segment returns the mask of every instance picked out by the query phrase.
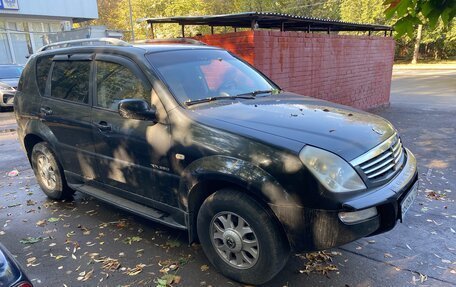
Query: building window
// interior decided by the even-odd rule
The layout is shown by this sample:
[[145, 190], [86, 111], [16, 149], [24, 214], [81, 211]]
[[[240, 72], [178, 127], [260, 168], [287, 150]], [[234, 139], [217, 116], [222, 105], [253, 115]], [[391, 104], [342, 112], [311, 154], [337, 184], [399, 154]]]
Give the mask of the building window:
[[52, 22], [32, 21], [28, 22], [20, 21], [0, 21], [0, 64], [16, 63], [21, 64], [25, 64], [29, 55], [39, 50], [43, 46], [45, 45], [45, 38], [47, 34], [60, 31], [60, 22]]

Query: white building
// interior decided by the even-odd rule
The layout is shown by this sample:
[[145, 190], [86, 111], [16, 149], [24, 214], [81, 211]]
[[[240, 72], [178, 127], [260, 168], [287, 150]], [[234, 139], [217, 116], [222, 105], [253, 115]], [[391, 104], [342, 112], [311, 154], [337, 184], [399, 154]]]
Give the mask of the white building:
[[0, 64], [13, 63], [24, 64], [27, 56], [38, 50], [44, 44], [43, 37], [46, 34], [70, 29], [73, 23], [81, 22], [98, 18], [97, 0], [0, 0]]

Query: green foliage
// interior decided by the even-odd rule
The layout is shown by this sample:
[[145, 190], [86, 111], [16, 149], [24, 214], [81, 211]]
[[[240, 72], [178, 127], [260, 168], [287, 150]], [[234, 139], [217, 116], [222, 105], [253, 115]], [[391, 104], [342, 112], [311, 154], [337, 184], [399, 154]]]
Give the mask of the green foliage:
[[380, 24], [388, 24], [384, 16], [383, 12], [384, 8], [381, 2], [377, 0], [340, 0], [340, 10], [341, 18], [343, 21], [363, 23]]
[[385, 0], [384, 5], [388, 6], [385, 12], [386, 19], [396, 19], [394, 26], [397, 33], [395, 37], [400, 38], [405, 34], [409, 34], [410, 38], [413, 34], [415, 24], [428, 24], [431, 29], [435, 29], [440, 19], [444, 26], [448, 27], [453, 19], [456, 15], [456, 0]]
[[[455, 13], [456, 5], [456, 0], [386, 0], [385, 2], [377, 0], [131, 0], [136, 40], [151, 38], [151, 30], [146, 22], [137, 22], [138, 19], [152, 17], [226, 14], [252, 11], [275, 12], [319, 18], [327, 18], [351, 22], [395, 25], [397, 42], [397, 50], [404, 56], [410, 55], [412, 50], [416, 24], [423, 23], [423, 37], [424, 53], [433, 56], [450, 57], [455, 55], [456, 49]], [[111, 29], [117, 29], [123, 31], [127, 40], [131, 39], [128, 0], [98, 0], [99, 19], [90, 23], [96, 25], [104, 25]], [[174, 24], [154, 24], [154, 33], [157, 38], [165, 38], [181, 36], [181, 26]], [[193, 36], [199, 33], [205, 34], [210, 33], [210, 28], [206, 26], [185, 26], [186, 36]], [[223, 27], [215, 28], [215, 33], [221, 33], [226, 32]], [[227, 27], [227, 32], [233, 31], [232, 27]], [[385, 4], [388, 7], [385, 12]]]

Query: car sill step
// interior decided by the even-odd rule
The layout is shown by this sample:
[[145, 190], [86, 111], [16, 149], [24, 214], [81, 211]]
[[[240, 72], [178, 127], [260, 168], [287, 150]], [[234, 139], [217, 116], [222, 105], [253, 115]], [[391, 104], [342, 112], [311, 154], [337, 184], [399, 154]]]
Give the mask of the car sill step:
[[158, 222], [171, 227], [183, 230], [187, 230], [187, 227], [178, 223], [168, 214], [151, 207], [140, 204], [112, 194], [91, 186], [86, 185], [74, 184], [69, 184], [71, 188], [72, 188], [86, 194], [94, 197], [98, 199], [114, 206], [150, 220]]

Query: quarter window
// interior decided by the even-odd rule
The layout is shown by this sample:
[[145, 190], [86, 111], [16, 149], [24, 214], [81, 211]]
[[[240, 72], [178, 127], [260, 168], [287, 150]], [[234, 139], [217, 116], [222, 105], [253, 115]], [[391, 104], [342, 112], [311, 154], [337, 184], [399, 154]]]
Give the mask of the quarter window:
[[37, 59], [36, 68], [36, 78], [39, 91], [41, 95], [44, 95], [49, 71], [52, 63], [52, 56], [48, 56], [46, 57], [41, 57]]
[[51, 81], [51, 96], [57, 98], [86, 104], [88, 103], [89, 93], [90, 61], [55, 61]]
[[109, 62], [97, 61], [97, 106], [113, 110], [117, 110], [119, 101], [125, 99], [140, 99], [145, 100], [150, 103], [150, 94], [144, 86], [142, 82], [131, 70], [124, 66], [119, 64]]

